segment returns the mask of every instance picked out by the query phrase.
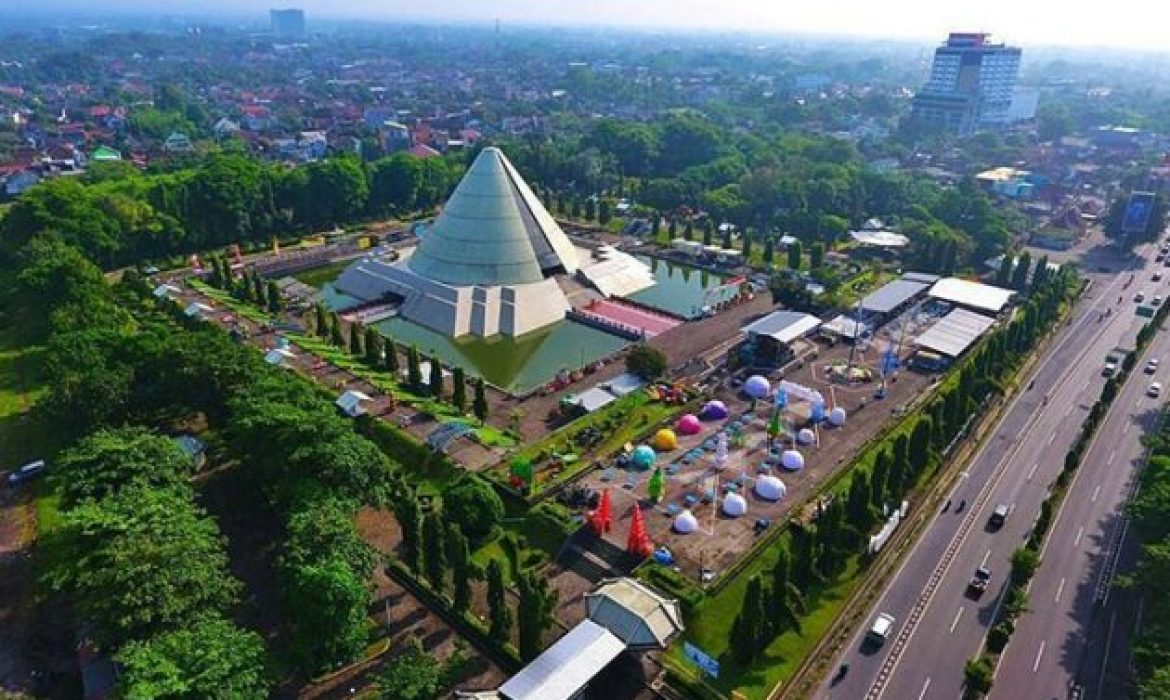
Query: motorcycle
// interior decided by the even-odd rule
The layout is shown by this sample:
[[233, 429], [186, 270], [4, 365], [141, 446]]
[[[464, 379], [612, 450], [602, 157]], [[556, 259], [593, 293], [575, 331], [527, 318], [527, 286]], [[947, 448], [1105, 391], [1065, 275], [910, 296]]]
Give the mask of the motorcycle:
[[956, 513], [962, 512], [964, 510], [966, 503], [965, 499], [962, 499], [959, 503], [958, 507], [956, 509]]

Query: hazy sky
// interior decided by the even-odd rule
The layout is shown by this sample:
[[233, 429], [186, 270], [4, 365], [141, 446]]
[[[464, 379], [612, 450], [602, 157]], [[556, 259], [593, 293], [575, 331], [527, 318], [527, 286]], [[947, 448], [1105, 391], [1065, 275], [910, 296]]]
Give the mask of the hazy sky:
[[592, 24], [846, 34], [937, 40], [950, 30], [989, 31], [1010, 43], [1106, 46], [1170, 50], [1166, 29], [1170, 24], [1170, 3], [1165, 0], [993, 0], [582, 0], [575, 2], [568, 0], [168, 0], [107, 0], [99, 5], [83, 0], [4, 0], [0, 5], [42, 12], [58, 4], [93, 13], [104, 7], [160, 13], [265, 12], [270, 6], [302, 6], [310, 16], [362, 17], [386, 19], [418, 19], [521, 22], [528, 24]]

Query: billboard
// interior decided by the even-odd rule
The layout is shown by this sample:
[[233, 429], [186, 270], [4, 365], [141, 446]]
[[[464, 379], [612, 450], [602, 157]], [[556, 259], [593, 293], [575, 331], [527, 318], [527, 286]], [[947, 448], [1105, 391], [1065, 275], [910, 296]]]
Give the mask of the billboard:
[[718, 678], [720, 667], [719, 661], [713, 658], [694, 645], [689, 642], [684, 642], [684, 653], [685, 657], [697, 666], [704, 673], [714, 678]]
[[1145, 233], [1153, 210], [1154, 196], [1153, 192], [1142, 192], [1136, 191], [1131, 194], [1124, 213], [1121, 228], [1122, 232], [1128, 234], [1138, 234]]

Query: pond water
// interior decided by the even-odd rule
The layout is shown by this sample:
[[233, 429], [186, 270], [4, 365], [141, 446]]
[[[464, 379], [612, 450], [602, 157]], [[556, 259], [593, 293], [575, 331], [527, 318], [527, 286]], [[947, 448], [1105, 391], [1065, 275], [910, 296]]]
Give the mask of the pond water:
[[703, 270], [648, 256], [638, 256], [639, 260], [648, 265], [655, 276], [656, 284], [648, 289], [633, 294], [629, 298], [642, 304], [691, 318], [701, 317], [703, 307], [716, 304], [734, 296], [739, 289], [731, 289], [711, 293], [707, 291], [721, 286], [728, 277]]
[[523, 392], [552, 380], [560, 370], [579, 368], [615, 352], [627, 343], [623, 338], [567, 320], [517, 338], [498, 336], [488, 339], [471, 336], [456, 340], [401, 317], [393, 317], [374, 324], [376, 329], [404, 346], [415, 345], [423, 355], [437, 354], [444, 363], [461, 365], [469, 374], [481, 376], [490, 383], [510, 391]]

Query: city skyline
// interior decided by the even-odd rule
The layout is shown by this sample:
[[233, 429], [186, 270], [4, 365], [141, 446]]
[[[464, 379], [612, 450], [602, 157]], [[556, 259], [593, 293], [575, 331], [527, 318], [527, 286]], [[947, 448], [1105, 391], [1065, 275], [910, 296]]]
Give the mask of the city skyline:
[[[649, 0], [633, 4], [604, 0], [582, 3], [502, 0], [489, 6], [468, 0], [454, 0], [438, 5], [410, 0], [385, 3], [368, 0], [305, 0], [295, 3], [274, 3], [263, 0], [200, 0], [169, 7], [161, 14], [157, 4], [146, 0], [119, 0], [102, 6], [102, 14], [123, 13], [186, 15], [263, 16], [276, 7], [302, 7], [310, 19], [357, 19], [479, 23], [497, 20], [510, 24], [566, 26], [617, 26], [640, 29], [738, 31], [854, 36], [935, 42], [950, 31], [992, 32], [999, 38], [1015, 44], [1084, 46], [1166, 51], [1160, 28], [1170, 16], [1170, 8], [1151, 8], [1135, 0], [1120, 0], [1110, 6], [1111, 12], [1094, 15], [1091, 20], [1078, 13], [1056, 13], [1042, 3], [1021, 4], [1003, 0], [987, 0], [976, 5], [956, 7], [919, 0], [896, 0], [879, 4], [856, 0], [793, 7], [757, 0], [731, 0], [727, 2]], [[5, 13], [33, 15], [68, 12], [93, 14], [93, 6], [76, 0], [60, 0], [48, 3], [16, 0], [5, 7]]]

